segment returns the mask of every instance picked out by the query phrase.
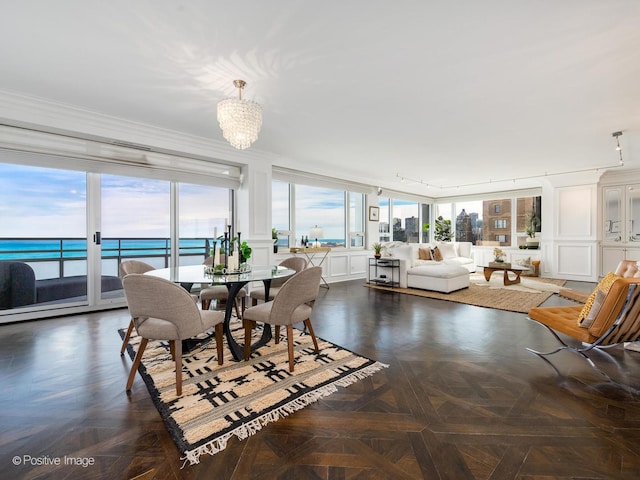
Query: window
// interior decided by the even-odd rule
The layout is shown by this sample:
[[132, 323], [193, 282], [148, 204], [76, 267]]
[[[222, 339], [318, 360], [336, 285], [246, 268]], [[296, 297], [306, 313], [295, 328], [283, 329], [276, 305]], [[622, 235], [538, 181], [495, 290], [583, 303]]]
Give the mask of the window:
[[[291, 206], [290, 197], [290, 187], [289, 183], [278, 181], [272, 181], [272, 228], [276, 229], [278, 233], [277, 246], [289, 247], [289, 238], [291, 234], [290, 217]], [[295, 245], [295, 241], [292, 243]]]
[[[232, 222], [230, 211], [232, 191], [227, 188], [150, 178], [0, 163], [0, 205], [7, 206], [0, 228], [0, 260], [13, 259], [29, 263], [37, 280], [75, 277], [72, 288], [57, 289], [51, 309], [59, 308], [61, 303], [79, 305], [117, 304], [123, 296], [121, 285], [112, 278], [118, 276], [120, 262], [127, 260], [141, 260], [157, 268], [167, 267], [174, 262], [183, 265], [202, 263], [216, 228], [221, 235], [224, 223]], [[34, 299], [19, 307], [44, 307]], [[172, 237], [171, 225], [175, 222], [179, 236]], [[95, 241], [100, 233], [100, 242]]]
[[507, 220], [505, 219], [497, 219], [495, 220], [494, 221], [494, 229], [506, 229], [507, 227]]
[[[179, 260], [180, 265], [192, 265], [202, 263], [202, 257], [198, 255], [202, 246], [201, 238], [213, 239], [215, 235], [220, 236], [224, 234], [226, 224], [230, 216], [230, 197], [228, 188], [184, 183], [178, 183], [179, 198], [178, 205], [180, 255]], [[211, 249], [212, 245], [209, 243], [207, 248]], [[245, 238], [241, 237], [241, 241]]]
[[365, 221], [363, 213], [365, 210], [365, 195], [361, 193], [349, 192], [349, 229], [350, 247], [364, 247], [365, 235]]
[[[483, 219], [482, 238], [491, 239], [500, 242], [500, 246], [509, 246], [511, 243], [511, 234], [505, 234], [504, 229], [510, 232], [511, 226], [511, 211], [512, 199], [507, 198], [505, 199], [489, 200], [483, 201]], [[480, 245], [483, 243], [479, 242], [476, 244]]]
[[391, 199], [387, 197], [379, 197], [379, 204], [380, 211], [379, 232], [380, 234], [379, 238], [381, 242], [392, 241], [400, 241], [412, 243], [427, 242], [428, 240], [429, 231], [425, 229], [425, 224], [429, 224], [430, 205], [425, 204], [421, 204], [415, 201], [400, 199]]
[[475, 244], [482, 240], [483, 205], [483, 201], [472, 201], [468, 202], [457, 202], [455, 205], [455, 211], [457, 212], [455, 226], [455, 241], [471, 242]]
[[316, 240], [311, 234], [311, 229], [317, 226], [322, 229], [323, 235], [318, 241], [322, 247], [365, 248], [365, 208], [366, 198], [365, 194], [332, 188], [290, 183], [276, 179], [272, 183], [272, 212], [273, 226], [278, 232], [278, 245], [287, 246], [301, 245], [303, 238], [311, 242]]
[[[451, 212], [456, 212], [455, 222], [451, 224], [455, 226], [454, 237], [456, 241], [470, 241], [475, 245], [480, 246], [484, 244], [492, 246], [497, 242], [502, 246], [514, 246], [525, 243], [525, 232], [532, 214], [540, 221], [541, 201], [541, 196], [505, 198], [435, 204], [435, 217], [442, 216], [444, 220], [451, 219]], [[539, 221], [535, 222], [536, 231], [540, 232], [540, 223]]]
[[304, 237], [310, 241], [315, 239], [308, 238], [312, 227], [321, 227], [323, 231], [323, 237], [318, 239], [322, 247], [344, 247], [346, 238], [345, 231], [345, 192], [333, 189], [303, 185], [295, 185], [295, 236], [296, 242]]
[[419, 243], [419, 233], [421, 229], [419, 219], [419, 212], [418, 203], [399, 199], [393, 199], [392, 212], [392, 219], [393, 241], [404, 241], [410, 243]]
[[380, 197], [379, 200], [379, 235], [379, 240], [382, 242], [386, 242], [391, 241], [390, 218], [390, 199], [385, 197]]

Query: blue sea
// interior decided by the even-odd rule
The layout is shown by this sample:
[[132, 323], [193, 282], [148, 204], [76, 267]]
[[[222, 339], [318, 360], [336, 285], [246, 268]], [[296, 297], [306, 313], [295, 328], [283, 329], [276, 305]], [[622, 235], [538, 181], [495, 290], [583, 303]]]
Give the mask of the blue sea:
[[[87, 239], [0, 239], [0, 260], [8, 260], [17, 259], [22, 260], [87, 258]], [[169, 255], [171, 246], [169, 239], [102, 239], [102, 258], [106, 257], [160, 256]], [[181, 239], [179, 245], [181, 254], [205, 254], [206, 239]]]

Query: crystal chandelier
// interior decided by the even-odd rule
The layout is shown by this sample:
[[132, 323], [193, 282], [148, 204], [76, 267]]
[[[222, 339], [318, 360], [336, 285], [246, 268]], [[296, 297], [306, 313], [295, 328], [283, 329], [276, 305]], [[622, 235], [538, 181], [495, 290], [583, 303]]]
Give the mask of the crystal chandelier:
[[262, 123], [262, 108], [258, 103], [251, 101], [242, 99], [242, 90], [247, 83], [242, 80], [234, 80], [234, 85], [239, 91], [239, 95], [238, 99], [229, 98], [219, 102], [217, 108], [217, 119], [222, 130], [224, 138], [234, 147], [238, 149], [246, 149], [257, 139]]

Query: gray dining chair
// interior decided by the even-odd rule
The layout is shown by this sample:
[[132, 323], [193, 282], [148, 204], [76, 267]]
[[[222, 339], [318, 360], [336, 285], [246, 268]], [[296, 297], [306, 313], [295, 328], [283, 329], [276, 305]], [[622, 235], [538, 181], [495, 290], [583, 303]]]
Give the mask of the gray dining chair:
[[176, 377], [176, 392], [179, 397], [182, 393], [182, 340], [194, 337], [215, 327], [215, 338], [219, 365], [223, 365], [223, 331], [224, 313], [215, 311], [203, 311], [198, 308], [191, 295], [182, 287], [168, 280], [148, 275], [138, 274], [129, 274], [124, 277], [123, 284], [130, 313], [141, 341], [127, 381], [126, 390], [130, 391], [145, 349], [149, 340], [169, 340], [172, 357], [175, 361]]
[[[229, 291], [225, 285], [212, 285], [201, 289], [200, 294], [201, 307], [204, 311], [209, 309], [212, 301], [215, 300], [219, 304], [225, 304], [228, 299]], [[234, 305], [237, 317], [241, 319], [241, 311], [244, 312], [246, 305], [247, 290], [243, 288], [239, 290], [234, 300]], [[209, 256], [204, 261], [203, 265], [212, 266], [213, 264], [213, 257]], [[239, 309], [238, 300], [240, 298], [242, 310]]]
[[[119, 268], [119, 275], [122, 281], [127, 274], [143, 274], [156, 268], [144, 262], [135, 260], [128, 260], [120, 263]], [[134, 322], [132, 318], [125, 334], [121, 348], [120, 356], [123, 356], [134, 328]]]
[[[299, 272], [303, 270], [307, 267], [307, 260], [302, 257], [289, 257], [280, 262], [279, 265]], [[278, 278], [271, 281], [268, 301], [273, 300], [278, 293], [282, 285], [288, 281], [291, 277], [285, 277], [283, 278]], [[257, 287], [251, 290], [249, 295], [251, 299], [252, 306], [257, 305], [258, 301], [265, 301], [265, 287]]]
[[275, 343], [279, 343], [280, 335], [280, 326], [286, 326], [287, 334], [289, 365], [289, 371], [294, 372], [293, 324], [303, 322], [312, 338], [316, 354], [319, 350], [317, 340], [312, 327], [310, 317], [318, 292], [321, 280], [322, 267], [316, 266], [302, 270], [291, 277], [280, 288], [279, 293], [275, 296], [274, 300], [251, 307], [244, 312], [243, 325], [245, 331], [244, 348], [244, 359], [249, 360], [251, 352], [251, 341], [252, 331], [258, 322], [275, 326]]

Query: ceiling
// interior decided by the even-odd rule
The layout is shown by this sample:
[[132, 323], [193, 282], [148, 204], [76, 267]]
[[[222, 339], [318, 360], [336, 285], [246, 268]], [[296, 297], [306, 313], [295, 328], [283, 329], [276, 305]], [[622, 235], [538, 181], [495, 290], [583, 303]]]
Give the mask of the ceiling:
[[236, 77], [247, 81], [244, 96], [263, 105], [263, 128], [251, 150], [268, 152], [278, 165], [433, 197], [535, 186], [540, 180], [525, 178], [619, 164], [612, 132], [624, 131], [620, 139], [626, 169], [640, 168], [640, 2], [636, 0], [489, 0], [323, 1], [277, 0], [273, 1], [67, 0], [5, 0], [0, 18], [0, 89], [224, 142], [215, 118], [217, 101], [237, 94], [232, 82]]

